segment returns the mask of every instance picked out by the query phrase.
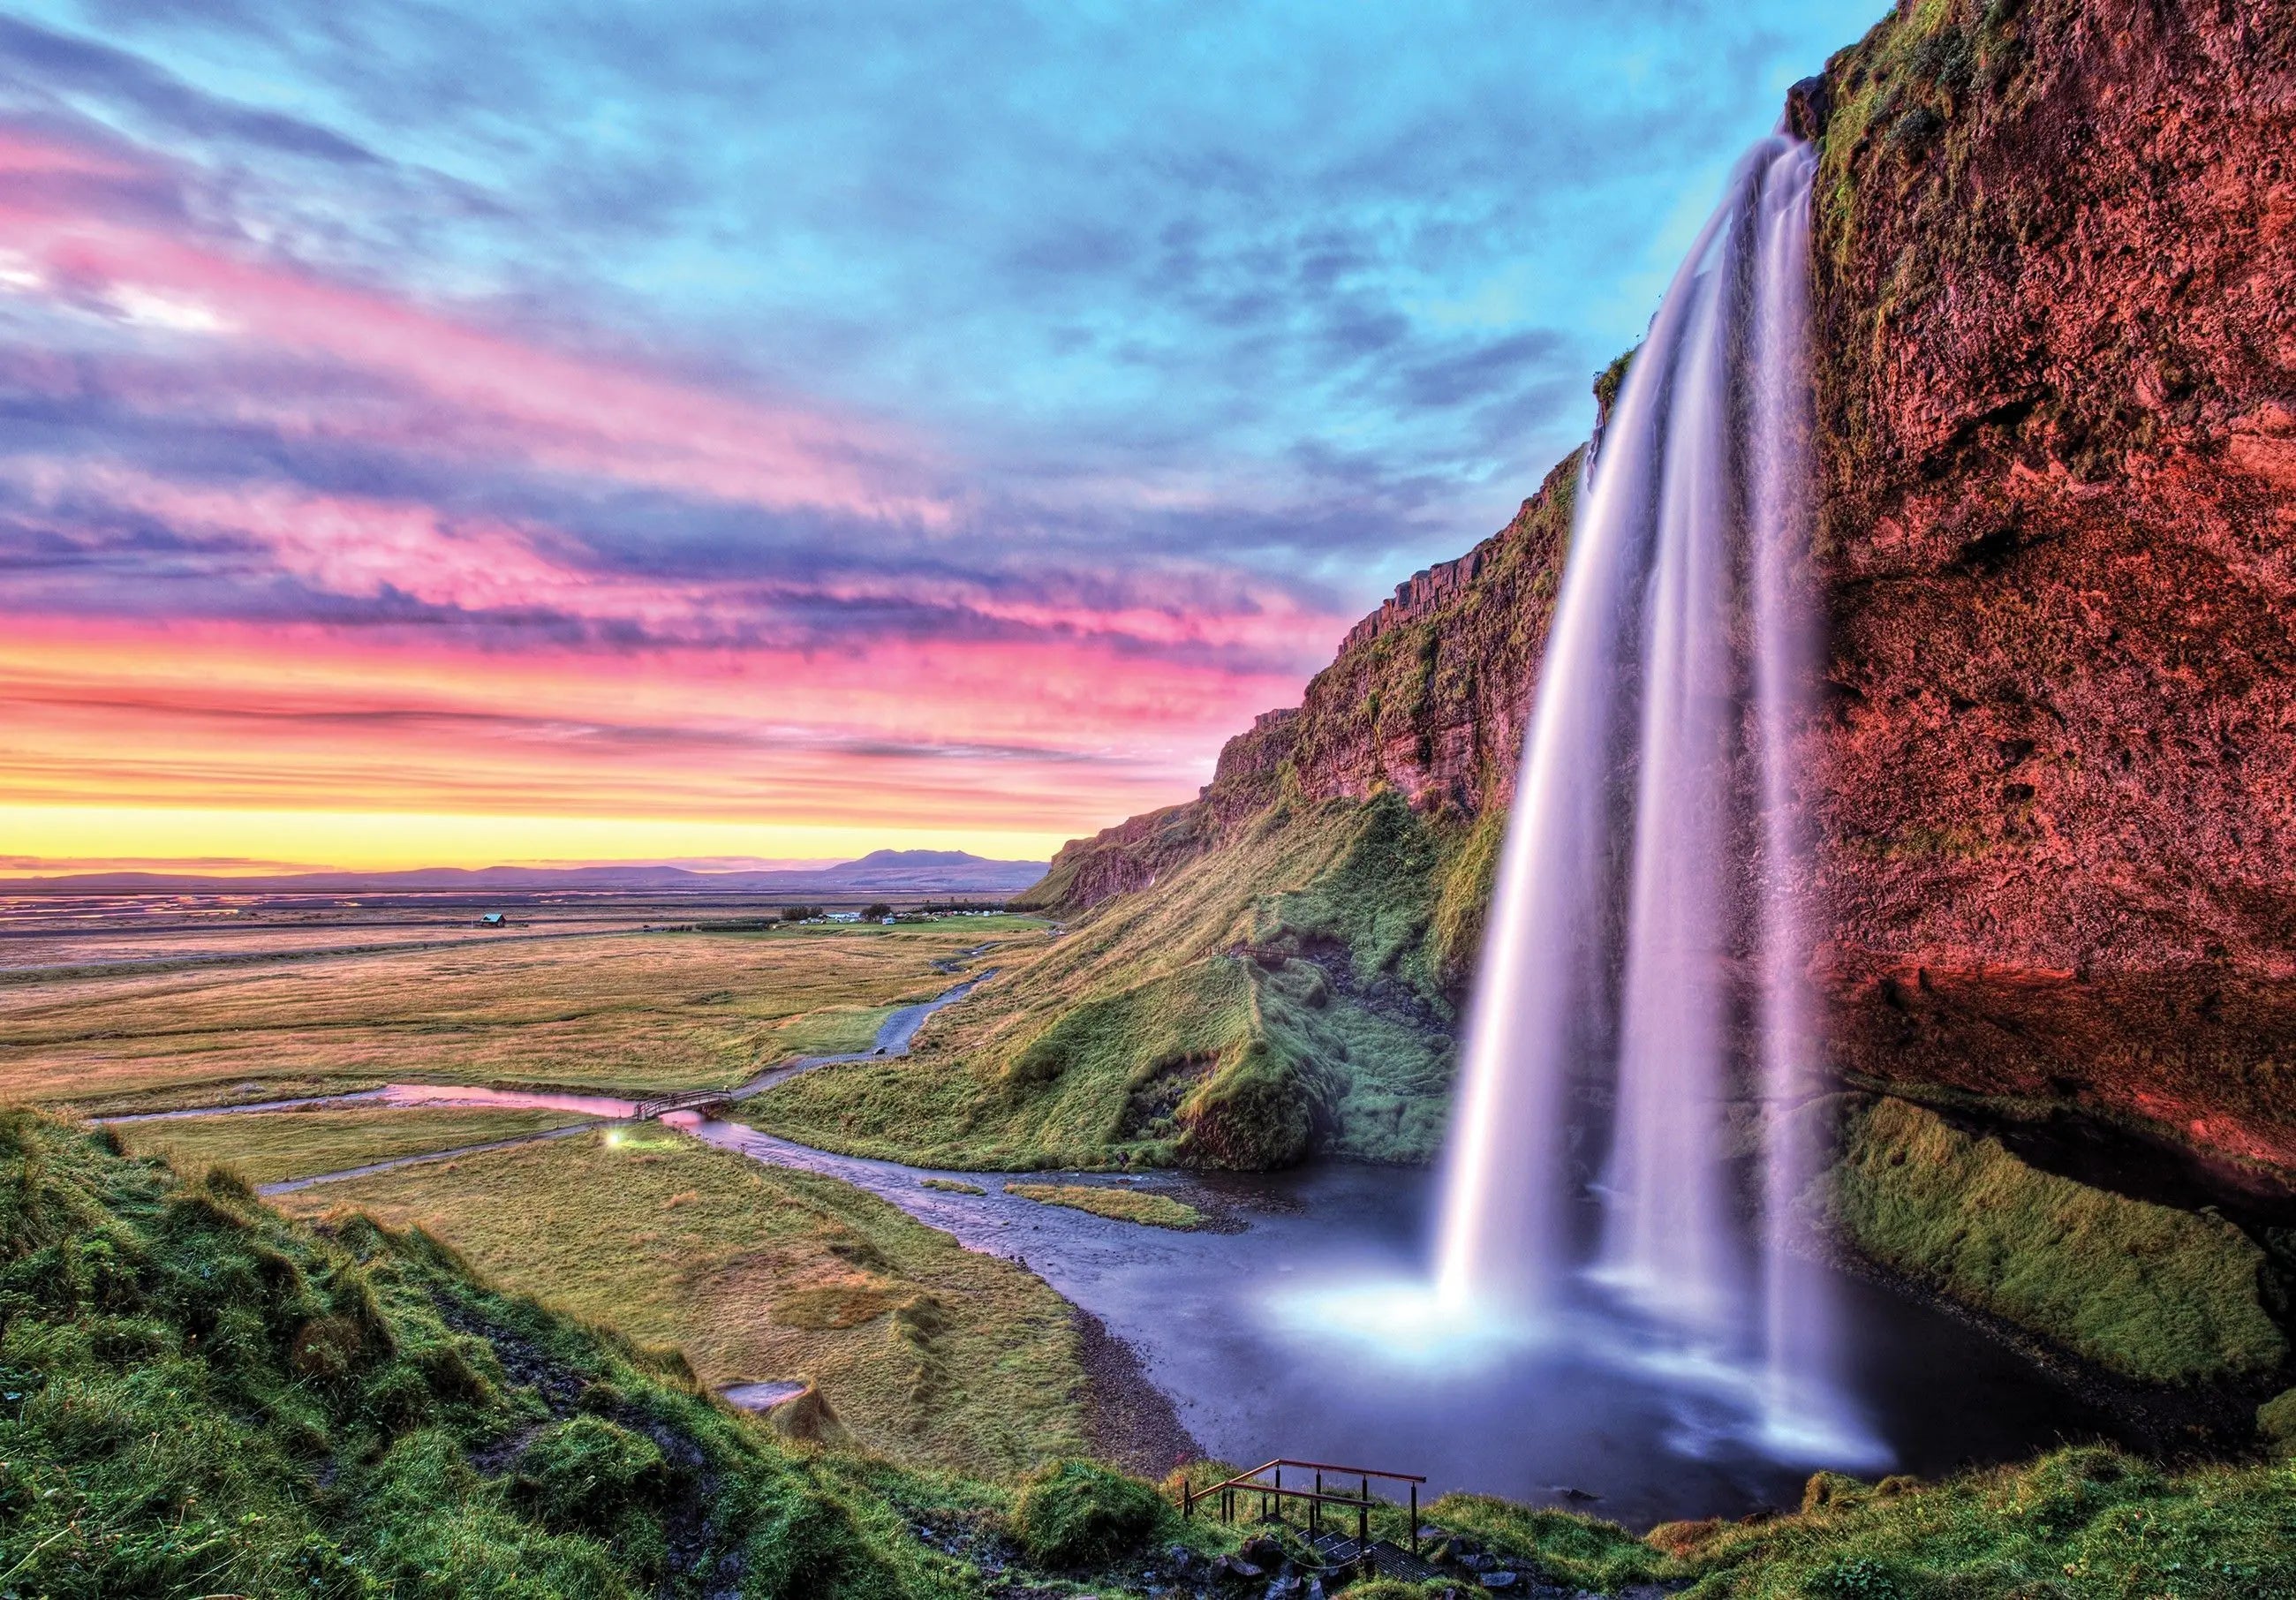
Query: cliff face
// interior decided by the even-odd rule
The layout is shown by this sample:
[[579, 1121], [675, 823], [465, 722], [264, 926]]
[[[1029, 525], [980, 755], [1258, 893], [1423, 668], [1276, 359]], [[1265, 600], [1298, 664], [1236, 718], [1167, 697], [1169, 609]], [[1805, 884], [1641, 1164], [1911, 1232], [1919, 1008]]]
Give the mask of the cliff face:
[[1823, 562], [1833, 602], [1832, 708], [1812, 751], [1840, 1060], [1853, 1075], [2079, 1112], [2191, 1153], [2220, 1185], [2286, 1192], [2296, 1168], [2296, 14], [2279, 4], [1934, 0], [1894, 14], [1797, 99], [1796, 116], [1824, 136], [1816, 241]]
[[1266, 713], [1221, 750], [1212, 781], [1194, 801], [1136, 817], [1061, 849], [1046, 877], [1015, 904], [1077, 913], [1148, 884], [1218, 844], [1292, 788], [1305, 800], [1365, 800], [1380, 792], [1398, 792], [1419, 813], [1466, 823], [1504, 808], [1511, 799], [1529, 702], [1553, 611], [1574, 501], [1578, 456], [1575, 454], [1555, 467], [1509, 524], [1460, 559], [1418, 573], [1349, 632], [1334, 662], [1309, 681], [1300, 707]]
[[[1822, 150], [1815, 221], [1821, 574], [1832, 617], [1828, 702], [1807, 749], [1819, 849], [1813, 894], [1836, 1061], [1849, 1077], [2013, 1125], [2023, 1152], [2128, 1187], [2262, 1201], [2276, 1218], [2296, 1198], [2296, 12], [2260, 0], [1923, 0], [1905, 4], [1793, 96], [1789, 113]], [[1271, 714], [1229, 746], [1201, 799], [1070, 847], [1072, 910], [1217, 848], [1285, 793], [1314, 800], [1395, 792], [1431, 822], [1475, 819], [1446, 849], [1435, 932], [1468, 949], [1513, 779], [1570, 521], [1576, 460], [1562, 463], [1510, 527], [1459, 561], [1420, 574], [1357, 627], [1294, 712]], [[1456, 994], [1464, 963], [1434, 962]]]

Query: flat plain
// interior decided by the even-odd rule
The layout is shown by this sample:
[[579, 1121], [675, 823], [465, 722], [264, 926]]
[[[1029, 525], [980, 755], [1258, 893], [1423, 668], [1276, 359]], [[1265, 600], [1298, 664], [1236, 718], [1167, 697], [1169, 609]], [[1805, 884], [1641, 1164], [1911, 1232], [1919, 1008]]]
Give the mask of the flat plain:
[[338, 1092], [397, 1080], [567, 1087], [629, 1094], [731, 1086], [783, 1058], [865, 1048], [890, 1008], [939, 994], [980, 946], [979, 962], [1009, 963], [1043, 946], [1042, 923], [1031, 918], [956, 917], [885, 927], [827, 924], [750, 931], [634, 931], [322, 957], [285, 950], [275, 960], [19, 979], [0, 987], [0, 1098], [81, 1116]]

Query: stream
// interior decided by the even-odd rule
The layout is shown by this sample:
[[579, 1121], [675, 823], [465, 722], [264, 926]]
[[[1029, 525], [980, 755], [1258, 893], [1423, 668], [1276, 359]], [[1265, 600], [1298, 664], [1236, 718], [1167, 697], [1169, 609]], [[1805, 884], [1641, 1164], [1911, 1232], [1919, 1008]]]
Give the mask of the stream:
[[[1435, 1178], [1427, 1169], [1323, 1164], [1272, 1174], [1027, 1175], [939, 1170], [834, 1154], [773, 1136], [726, 1117], [672, 1111], [662, 1121], [759, 1162], [829, 1176], [874, 1194], [966, 1245], [1024, 1265], [1126, 1342], [1193, 1436], [1216, 1457], [1248, 1464], [1279, 1455], [1428, 1475], [1427, 1494], [1464, 1489], [1586, 1509], [1636, 1527], [1677, 1516], [1734, 1515], [1799, 1502], [1800, 1481], [1824, 1458], [1779, 1459], [1755, 1438], [1745, 1374], [1669, 1356], [1593, 1317], [1534, 1344], [1419, 1309], [1424, 1302]], [[1835, 1286], [1847, 1317], [1852, 1383], [1896, 1469], [1930, 1477], [1967, 1465], [2018, 1459], [2059, 1441], [2114, 1436], [2112, 1419], [2011, 1350], [1944, 1312], [1843, 1274]], [[360, 1103], [561, 1110], [611, 1120], [631, 1116], [634, 1103], [608, 1097], [429, 1085], [393, 1085], [357, 1095], [144, 1114], [120, 1122]], [[1210, 1226], [1179, 1233], [1007, 1195], [1004, 1182], [1059, 1176], [1062, 1181], [1142, 1188], [1198, 1206]], [[785, 1063], [729, 1093], [738, 1102], [815, 1066], [903, 1054], [924, 1020], [994, 974], [986, 972], [884, 1021], [871, 1051]], [[267, 1194], [584, 1130], [585, 1125], [265, 1186]], [[934, 1177], [981, 1186], [980, 1195], [922, 1187]]]

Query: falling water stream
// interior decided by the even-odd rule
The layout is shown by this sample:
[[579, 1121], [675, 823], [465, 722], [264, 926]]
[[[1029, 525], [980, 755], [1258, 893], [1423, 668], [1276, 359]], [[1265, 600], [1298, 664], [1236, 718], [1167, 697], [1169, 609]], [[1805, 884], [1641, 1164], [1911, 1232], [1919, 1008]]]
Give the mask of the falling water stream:
[[[1749, 153], [1669, 291], [1585, 467], [1570, 558], [1533, 712], [1468, 1038], [1452, 1143], [1439, 1177], [1343, 1165], [1278, 1174], [1080, 1179], [1152, 1185], [1222, 1218], [1219, 1230], [1180, 1235], [1062, 1209], [910, 1167], [830, 1154], [688, 1111], [668, 1118], [708, 1143], [863, 1186], [970, 1245], [1024, 1262], [1131, 1345], [1205, 1448], [1228, 1457], [1368, 1458], [1432, 1473], [1433, 1484], [1544, 1499], [1566, 1481], [1634, 1524], [1790, 1501], [1809, 1465], [1939, 1470], [2109, 1431], [2106, 1419], [1983, 1334], [1795, 1251], [1796, 1208], [1816, 1172], [1802, 1106], [1821, 1069], [1805, 981], [1810, 941], [1793, 892], [1806, 879], [1794, 753], [1816, 661], [1814, 610], [1804, 585], [1810, 515], [1806, 322], [1810, 152], [1780, 135]], [[402, 1084], [359, 1096], [396, 1104], [517, 1104], [624, 1118], [629, 1103]], [[899, 1055], [927, 1013], [964, 997], [986, 972], [888, 1022], [873, 1054]], [[460, 1153], [444, 1151], [274, 1186], [337, 1183]], [[778, 1066], [733, 1092], [734, 1101], [767, 1092], [812, 1060]], [[340, 1101], [212, 1107], [153, 1116], [218, 1115]]]
[[1661, 1357], [1751, 1383], [1759, 1432], [1784, 1451], [1872, 1456], [1837, 1375], [1828, 1282], [1792, 1248], [1794, 1203], [1816, 1174], [1796, 1107], [1816, 1068], [1804, 986], [1809, 941], [1794, 900], [1802, 847], [1793, 754], [1815, 663], [1814, 611], [1804, 579], [1812, 501], [1806, 336], [1811, 151], [1781, 134], [1749, 152], [1670, 287], [1585, 467], [1562, 589], [1538, 689], [1468, 1038], [1440, 1220], [1438, 1287], [1445, 1306], [1549, 1323], [1610, 1309]]

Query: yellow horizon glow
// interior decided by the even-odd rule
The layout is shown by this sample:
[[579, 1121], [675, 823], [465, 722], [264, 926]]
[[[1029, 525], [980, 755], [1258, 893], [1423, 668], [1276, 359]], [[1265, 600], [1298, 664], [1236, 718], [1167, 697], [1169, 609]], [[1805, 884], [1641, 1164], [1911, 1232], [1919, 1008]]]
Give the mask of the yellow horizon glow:
[[718, 857], [850, 859], [879, 849], [962, 849], [995, 859], [1046, 860], [1066, 839], [1041, 832], [660, 817], [562, 816], [408, 812], [20, 805], [0, 803], [0, 856], [38, 860], [38, 866], [0, 870], [0, 875], [30, 876], [88, 869], [72, 865], [135, 860], [195, 864], [201, 875], [257, 874], [282, 870], [284, 862], [325, 870], [369, 871]]

